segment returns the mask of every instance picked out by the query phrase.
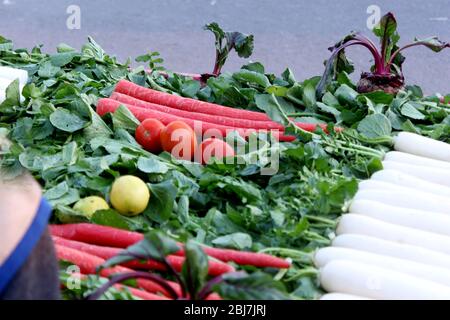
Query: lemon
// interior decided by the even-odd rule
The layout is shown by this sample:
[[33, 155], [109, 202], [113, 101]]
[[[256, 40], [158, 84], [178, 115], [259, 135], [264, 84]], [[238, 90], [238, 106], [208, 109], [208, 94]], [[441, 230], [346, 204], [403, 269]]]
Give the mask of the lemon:
[[148, 187], [140, 178], [130, 175], [125, 175], [116, 179], [112, 186], [110, 194], [110, 199], [113, 206], [120, 214], [127, 216], [135, 216], [143, 212], [146, 208], [149, 202], [150, 194]]
[[102, 198], [98, 196], [91, 196], [80, 199], [78, 202], [76, 202], [73, 208], [74, 210], [79, 212], [83, 214], [85, 216], [89, 218], [91, 218], [94, 213], [99, 210], [102, 210], [109, 209], [109, 206], [107, 202]]

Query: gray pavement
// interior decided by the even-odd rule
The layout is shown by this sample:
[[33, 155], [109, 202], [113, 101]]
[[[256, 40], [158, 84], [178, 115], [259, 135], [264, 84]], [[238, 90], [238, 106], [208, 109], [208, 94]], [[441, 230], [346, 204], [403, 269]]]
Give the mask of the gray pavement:
[[[419, 1], [415, 0], [342, 0], [338, 1], [326, 0], [305, 1], [283, 0], [132, 0], [125, 1], [89, 0], [0, 0], [0, 34], [13, 40], [20, 47], [31, 47], [36, 44], [44, 44], [44, 50], [53, 51], [57, 43], [64, 42], [78, 48], [85, 42], [87, 35], [93, 36], [107, 52], [117, 55], [121, 60], [139, 55], [151, 50], [159, 51], [165, 59], [165, 64], [169, 69], [188, 72], [211, 72], [214, 58], [213, 36], [201, 28], [208, 22], [216, 21], [228, 30], [234, 30], [255, 34], [255, 49], [251, 60], [263, 62], [267, 71], [278, 73], [288, 66], [293, 69], [299, 80], [323, 72], [323, 62], [329, 55], [327, 48], [351, 30], [359, 30], [369, 34], [366, 24], [368, 6], [374, 4], [380, 6], [382, 13], [391, 10], [397, 15], [402, 44], [416, 37], [438, 35], [442, 40], [450, 41], [450, 0]], [[419, 84], [429, 93], [450, 93], [450, 50], [436, 54], [424, 48], [415, 48], [405, 53], [407, 60], [404, 69], [408, 82]], [[68, 5], [78, 5], [81, 10], [81, 29], [69, 30], [66, 26]], [[357, 65], [358, 73], [369, 65], [369, 56], [363, 48], [352, 48], [347, 53]], [[224, 69], [233, 70], [247, 61], [232, 56]]]

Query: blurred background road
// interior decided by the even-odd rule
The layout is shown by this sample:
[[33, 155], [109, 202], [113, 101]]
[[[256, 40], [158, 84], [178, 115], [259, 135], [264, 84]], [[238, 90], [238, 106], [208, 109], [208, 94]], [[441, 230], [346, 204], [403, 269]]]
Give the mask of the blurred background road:
[[[378, 5], [383, 13], [393, 11], [397, 17], [402, 44], [415, 38], [437, 35], [443, 40], [450, 41], [450, 0], [419, 1], [415, 0], [342, 0], [338, 1], [326, 0], [303, 1], [299, 0], [131, 0], [124, 1], [98, 0], [0, 0], [0, 34], [13, 40], [17, 46], [30, 48], [36, 44], [44, 44], [44, 50], [52, 52], [57, 44], [63, 42], [79, 48], [90, 34], [108, 53], [115, 54], [121, 60], [151, 51], [159, 51], [165, 60], [165, 66], [172, 70], [190, 72], [204, 72], [211, 71], [214, 59], [213, 35], [201, 29], [208, 22], [216, 21], [227, 30], [255, 34], [255, 49], [251, 61], [261, 61], [269, 72], [280, 73], [289, 65], [294, 71], [298, 80], [322, 73], [324, 60], [330, 55], [326, 49], [353, 29], [371, 34], [366, 25], [368, 5]], [[418, 84], [429, 93], [450, 93], [450, 50], [436, 54], [425, 48], [415, 48], [405, 52], [407, 59], [404, 70], [408, 82]], [[358, 67], [355, 77], [370, 64], [369, 56], [363, 48], [353, 48], [348, 50], [349, 55]], [[66, 26], [66, 21], [69, 16], [66, 12], [68, 5], [79, 5], [81, 12], [81, 29], [69, 30]], [[235, 69], [248, 61], [233, 56], [227, 63], [225, 70]]]

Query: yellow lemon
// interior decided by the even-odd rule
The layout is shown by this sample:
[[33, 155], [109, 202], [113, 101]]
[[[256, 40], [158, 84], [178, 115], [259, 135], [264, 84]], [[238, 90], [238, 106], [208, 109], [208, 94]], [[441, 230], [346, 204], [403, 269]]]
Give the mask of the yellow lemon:
[[116, 179], [112, 186], [110, 194], [110, 199], [113, 206], [120, 214], [127, 216], [135, 216], [143, 212], [146, 208], [149, 202], [150, 194], [148, 187], [142, 179], [131, 175], [125, 175]]
[[85, 216], [89, 218], [91, 218], [94, 213], [99, 210], [102, 210], [109, 209], [109, 205], [108, 204], [102, 197], [96, 196], [91, 196], [80, 199], [78, 202], [76, 202], [73, 208], [74, 210], [79, 212], [83, 214]]

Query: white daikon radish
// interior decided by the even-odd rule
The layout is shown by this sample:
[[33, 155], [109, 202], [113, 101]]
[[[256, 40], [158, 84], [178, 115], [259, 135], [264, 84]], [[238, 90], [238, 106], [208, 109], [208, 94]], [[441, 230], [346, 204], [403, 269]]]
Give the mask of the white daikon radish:
[[385, 154], [384, 160], [404, 163], [428, 167], [434, 167], [444, 169], [450, 169], [450, 163], [445, 161], [432, 159], [398, 151], [391, 151]]
[[435, 251], [407, 244], [402, 244], [369, 236], [354, 234], [342, 234], [333, 239], [332, 246], [339, 247], [350, 248], [382, 255], [394, 257], [442, 267], [450, 269], [450, 255]]
[[6, 88], [10, 85], [13, 80], [8, 79], [0, 78], [0, 90], [6, 90]]
[[322, 295], [320, 298], [320, 300], [372, 300], [372, 299], [354, 295], [339, 293], [329, 293]]
[[383, 167], [385, 169], [390, 169], [399, 171], [420, 178], [429, 182], [435, 183], [449, 187], [450, 187], [450, 170], [446, 169], [442, 169], [431, 167], [427, 167], [402, 163], [398, 162], [388, 161], [382, 161]]
[[352, 202], [349, 209], [349, 213], [361, 214], [367, 216], [390, 223], [436, 233], [450, 236], [450, 215], [434, 212], [391, 206], [379, 202], [367, 200], [357, 200]]
[[409, 244], [448, 254], [450, 254], [450, 237], [434, 233], [384, 222], [380, 220], [357, 214], [346, 214], [341, 217], [336, 232], [338, 235], [343, 234], [359, 234], [371, 236], [382, 239], [396, 242]]
[[424, 192], [426, 192], [447, 197], [450, 199], [450, 187], [446, 187], [442, 185], [430, 182], [396, 170], [385, 169], [376, 172], [372, 175], [370, 180], [374, 180], [392, 183], [393, 184], [418, 190]]
[[27, 84], [28, 78], [28, 72], [24, 70], [9, 67], [1, 66], [0, 67], [0, 78], [2, 78], [12, 80], [19, 79], [19, 84], [23, 85]]
[[414, 133], [406, 132], [400, 132], [394, 139], [394, 148], [395, 150], [420, 156], [433, 159], [445, 161], [450, 161], [450, 145], [446, 143], [422, 136]]
[[450, 299], [450, 287], [403, 273], [358, 262], [345, 260], [336, 260], [329, 263], [320, 270], [320, 282], [323, 288], [329, 292], [339, 292], [376, 299], [391, 300], [399, 299], [406, 300], [446, 300]]
[[371, 190], [359, 190], [355, 195], [354, 200], [370, 200], [379, 202], [394, 206], [414, 209], [428, 211], [445, 213], [446, 214], [450, 214], [450, 200], [445, 197], [429, 194], [417, 191], [407, 191], [391, 189], [375, 189]]
[[317, 251], [314, 256], [314, 262], [317, 268], [321, 268], [332, 261], [339, 260], [346, 260], [369, 264], [370, 265], [400, 272], [445, 285], [450, 287], [450, 269], [416, 262], [362, 251], [348, 248], [328, 247]]

